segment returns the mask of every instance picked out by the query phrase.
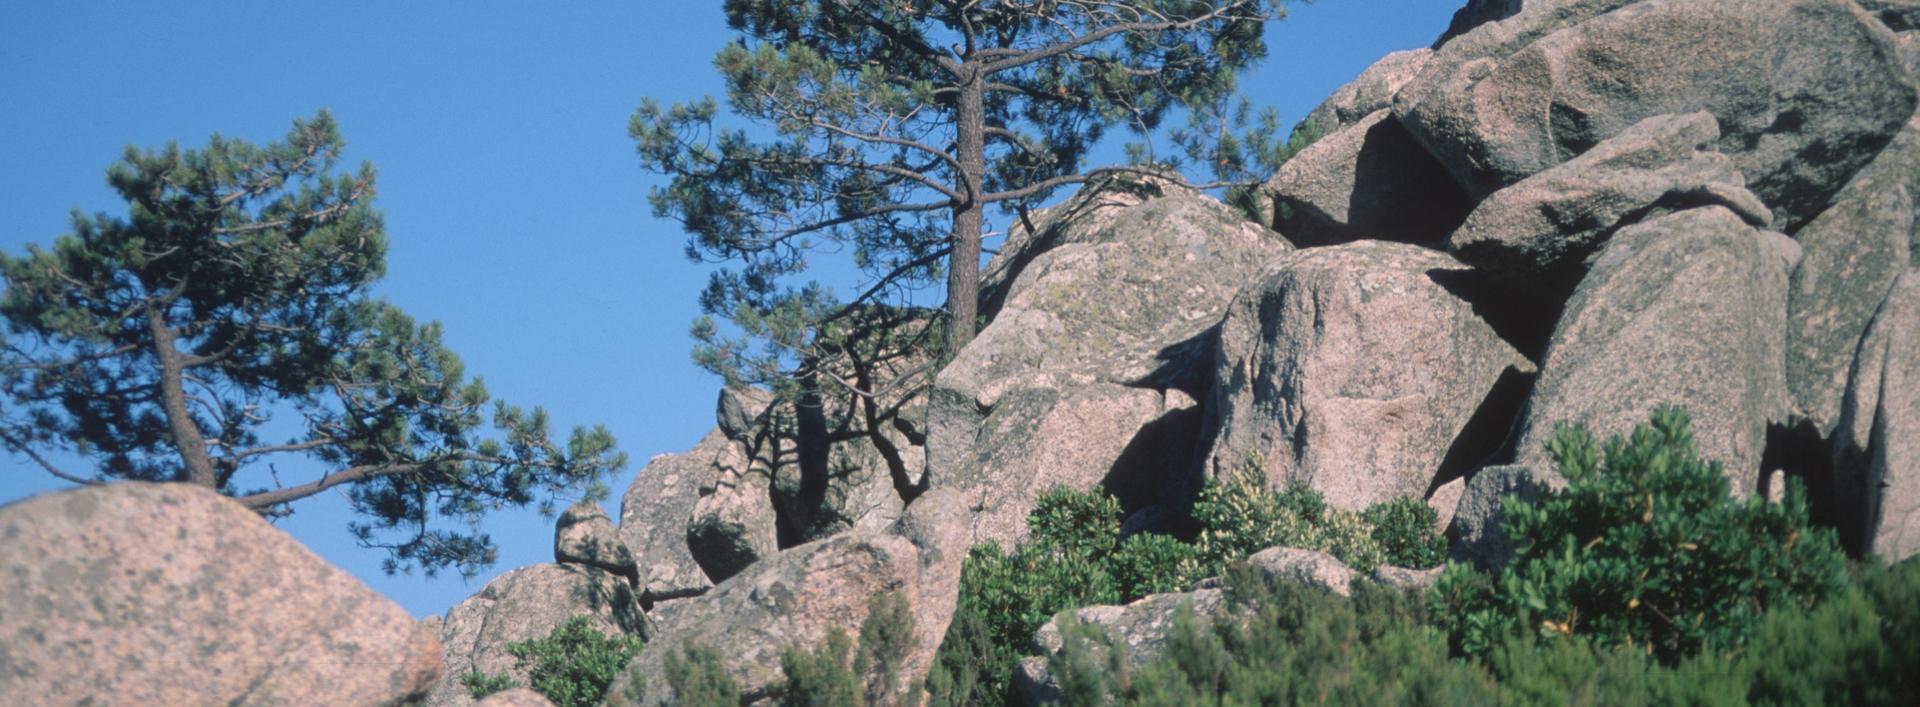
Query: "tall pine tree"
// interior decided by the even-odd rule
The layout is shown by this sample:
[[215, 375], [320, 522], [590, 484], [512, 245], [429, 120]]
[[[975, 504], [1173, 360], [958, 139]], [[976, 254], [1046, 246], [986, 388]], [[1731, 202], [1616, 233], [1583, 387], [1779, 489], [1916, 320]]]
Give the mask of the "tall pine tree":
[[[361, 518], [350, 525], [363, 544], [388, 549], [387, 570], [457, 568], [470, 575], [494, 560], [494, 546], [475, 526], [485, 511], [575, 492], [604, 496], [603, 479], [625, 462], [605, 428], [576, 428], [564, 444], [550, 437], [546, 412], [493, 404], [479, 380], [467, 380], [460, 359], [443, 345], [438, 323], [418, 324], [391, 304], [369, 297], [366, 290], [384, 273], [385, 234], [371, 164], [335, 174], [343, 144], [331, 116], [295, 121], [284, 141], [263, 147], [215, 136], [200, 150], [130, 148], [107, 172], [108, 183], [129, 204], [127, 216], [74, 214], [72, 231], [46, 250], [30, 244], [23, 256], [0, 255], [5, 343], [0, 356], [0, 443], [60, 478], [85, 485], [126, 480], [190, 483], [215, 490], [265, 514], [286, 513], [287, 504], [340, 486]], [[325, 470], [313, 478], [282, 481], [274, 462], [290, 457], [312, 458]], [[276, 416], [298, 416], [300, 434], [284, 441], [262, 440], [263, 428]], [[242, 475], [247, 468], [271, 472], [271, 487], [248, 488]], [[429, 522], [439, 516], [466, 522], [466, 530], [448, 530]], [[480, 435], [489, 406], [499, 439]], [[89, 469], [63, 467], [62, 453], [85, 460]]]
[[[690, 235], [689, 256], [734, 264], [715, 273], [700, 303], [708, 315], [695, 325], [696, 359], [736, 384], [776, 382], [812, 374], [860, 326], [859, 317], [945, 279], [946, 317], [915, 320], [945, 323], [944, 342], [925, 332], [914, 341], [956, 352], [975, 334], [980, 257], [989, 206], [1011, 217], [1063, 188], [1124, 168], [1088, 169], [1088, 151], [1115, 125], [1149, 135], [1176, 106], [1203, 117], [1224, 119], [1237, 72], [1264, 56], [1264, 24], [1282, 14], [1276, 0], [727, 0], [724, 13], [738, 38], [714, 59], [726, 82], [731, 112], [763, 126], [755, 132], [718, 126], [721, 111], [713, 99], [668, 107], [645, 99], [630, 123], [643, 166], [671, 178], [650, 196], [657, 215], [678, 219]], [[1224, 131], [1174, 137], [1216, 175], [1271, 167], [1278, 148], [1270, 139], [1238, 140]], [[869, 287], [844, 303], [817, 285], [789, 285], [814, 253], [846, 253], [871, 280]], [[710, 316], [730, 318], [739, 333], [723, 335]], [[1137, 156], [1159, 170], [1175, 164], [1143, 152]]]

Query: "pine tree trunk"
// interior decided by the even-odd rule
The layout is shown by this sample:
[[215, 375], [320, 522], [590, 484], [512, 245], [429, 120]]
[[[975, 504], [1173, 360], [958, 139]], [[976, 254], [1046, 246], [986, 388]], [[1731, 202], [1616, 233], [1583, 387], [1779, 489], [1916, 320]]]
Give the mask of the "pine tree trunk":
[[147, 313], [149, 329], [153, 339], [154, 353], [160, 369], [158, 384], [162, 407], [185, 469], [183, 481], [218, 491], [215, 471], [206, 443], [201, 431], [193, 420], [184, 391], [185, 362], [175, 343], [177, 333], [167, 324], [164, 313], [150, 305]]
[[961, 190], [964, 200], [954, 205], [949, 262], [948, 297], [949, 327], [948, 354], [956, 354], [975, 336], [978, 311], [979, 264], [981, 249], [981, 232], [985, 205], [982, 199], [985, 168], [985, 78], [977, 67], [968, 67], [968, 74], [961, 86], [956, 126], [956, 146], [962, 181]]

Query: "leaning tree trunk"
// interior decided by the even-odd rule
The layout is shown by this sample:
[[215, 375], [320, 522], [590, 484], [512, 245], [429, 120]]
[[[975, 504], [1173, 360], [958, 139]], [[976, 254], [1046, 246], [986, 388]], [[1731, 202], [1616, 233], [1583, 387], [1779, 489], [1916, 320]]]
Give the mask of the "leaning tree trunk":
[[162, 407], [172, 436], [183, 463], [185, 474], [182, 481], [218, 491], [218, 482], [205, 439], [198, 425], [194, 422], [184, 390], [185, 360], [176, 346], [176, 332], [167, 324], [164, 313], [149, 305], [147, 316], [154, 354], [159, 367], [158, 386]]
[[981, 233], [985, 204], [982, 199], [985, 168], [985, 78], [977, 66], [967, 66], [961, 86], [956, 125], [956, 147], [960, 170], [962, 200], [954, 204], [949, 263], [948, 294], [949, 332], [947, 351], [949, 355], [957, 354], [975, 335], [978, 310], [979, 262], [981, 251]]

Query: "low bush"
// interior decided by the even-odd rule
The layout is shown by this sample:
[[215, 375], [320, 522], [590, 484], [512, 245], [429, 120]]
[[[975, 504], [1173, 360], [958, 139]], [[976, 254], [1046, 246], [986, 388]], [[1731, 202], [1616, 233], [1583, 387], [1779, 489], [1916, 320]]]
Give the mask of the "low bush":
[[786, 679], [775, 691], [780, 697], [780, 704], [790, 707], [890, 705], [916, 704], [917, 693], [902, 694], [898, 660], [912, 648], [913, 620], [904, 596], [897, 592], [888, 592], [871, 597], [857, 646], [837, 627], [829, 634], [824, 644], [811, 650], [794, 645], [782, 651], [781, 662]]
[[689, 642], [679, 651], [669, 651], [664, 657], [665, 676], [673, 692], [675, 704], [685, 707], [736, 707], [739, 702], [740, 686], [727, 669], [724, 656], [712, 646], [697, 642]]
[[1810, 525], [1804, 493], [1794, 485], [1778, 505], [1759, 498], [1733, 501], [1720, 466], [1697, 458], [1686, 414], [1664, 407], [1629, 437], [1597, 443], [1583, 427], [1560, 427], [1549, 446], [1567, 487], [1530, 502], [1517, 497], [1504, 498], [1506, 531], [1514, 542], [1515, 558], [1491, 579], [1457, 566], [1444, 573], [1434, 592], [1435, 614], [1445, 617], [1461, 651], [1482, 656], [1510, 636], [1555, 637], [1580, 636], [1648, 652], [1669, 664], [1705, 649], [1730, 650], [1744, 645], [1763, 611], [1777, 607], [1809, 608], [1845, 583], [1845, 560], [1831, 531]]
[[[640, 649], [642, 642], [637, 636], [622, 635], [608, 636], [593, 628], [593, 618], [583, 615], [572, 617], [543, 638], [509, 644], [506, 649], [520, 667], [529, 669], [530, 688], [542, 694], [559, 707], [590, 707], [598, 704], [612, 681]], [[517, 686], [516, 682], [508, 675], [488, 675], [475, 671], [461, 677], [474, 699]]]

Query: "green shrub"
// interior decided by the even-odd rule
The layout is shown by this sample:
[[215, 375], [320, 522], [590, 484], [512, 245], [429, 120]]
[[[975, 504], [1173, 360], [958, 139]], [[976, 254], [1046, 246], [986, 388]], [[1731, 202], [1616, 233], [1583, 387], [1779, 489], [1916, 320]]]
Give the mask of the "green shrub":
[[1266, 488], [1266, 476], [1257, 463], [1250, 463], [1202, 489], [1191, 515], [1201, 529], [1197, 541], [1201, 576], [1217, 576], [1231, 563], [1268, 547], [1281, 546], [1327, 552], [1357, 570], [1368, 573], [1387, 558], [1370, 525], [1361, 514], [1328, 507], [1319, 493], [1301, 485], [1277, 493]]
[[1162, 653], [1129, 676], [1120, 666], [1116, 649], [1093, 632], [1079, 638], [1048, 663], [1061, 683], [1064, 701], [1067, 705], [1326, 704], [1485, 704], [1494, 702], [1495, 690], [1486, 673], [1463, 661], [1450, 658], [1445, 638], [1421, 622], [1421, 605], [1410, 596], [1384, 588], [1359, 586], [1352, 600], [1288, 583], [1271, 583], [1242, 567], [1229, 576], [1228, 584], [1236, 607], [1210, 622], [1197, 619], [1188, 608], [1178, 613]]
[[1445, 616], [1461, 650], [1482, 655], [1512, 635], [1533, 635], [1545, 640], [1572, 635], [1649, 652], [1668, 664], [1707, 648], [1726, 650], [1743, 646], [1763, 611], [1777, 607], [1808, 607], [1839, 588], [1845, 579], [1844, 559], [1830, 530], [1810, 526], [1804, 494], [1794, 485], [1778, 505], [1756, 498], [1743, 502], [1732, 501], [1719, 465], [1697, 459], [1685, 413], [1664, 407], [1629, 437], [1598, 444], [1583, 428], [1561, 427], [1549, 447], [1568, 485], [1531, 503], [1515, 496], [1504, 499], [1507, 534], [1514, 539], [1516, 557], [1490, 581], [1461, 567], [1449, 567], [1432, 593], [1436, 614]]
[[1108, 560], [1109, 568], [1125, 602], [1151, 594], [1184, 591], [1203, 578], [1199, 549], [1172, 536], [1153, 533], [1136, 533], [1120, 543]]
[[1446, 559], [1447, 546], [1437, 527], [1438, 515], [1426, 502], [1415, 498], [1400, 498], [1373, 505], [1364, 511], [1362, 516], [1371, 528], [1371, 537], [1381, 549], [1386, 562], [1398, 566], [1421, 569], [1437, 566]]
[[1043, 546], [1052, 554], [1091, 560], [1103, 559], [1115, 548], [1122, 518], [1119, 504], [1113, 497], [1097, 491], [1082, 492], [1063, 487], [1056, 487], [1046, 491], [1037, 499], [1028, 519], [1031, 545]]
[[851, 641], [843, 631], [836, 628], [828, 635], [826, 644], [813, 651], [792, 647], [782, 650], [781, 665], [787, 680], [780, 690], [780, 704], [787, 707], [830, 707], [847, 705], [862, 706], [867, 704], [858, 673], [851, 667]]
[[487, 674], [474, 669], [460, 676], [462, 685], [468, 688], [470, 696], [477, 701], [492, 694], [516, 687], [518, 683], [508, 674]]
[[675, 697], [674, 703], [686, 707], [735, 707], [739, 700], [740, 686], [726, 668], [724, 656], [716, 649], [704, 643], [689, 642], [679, 651], [669, 651], [664, 657], [665, 675]]
[[[517, 666], [529, 669], [530, 688], [542, 694], [559, 707], [588, 707], [598, 704], [612, 681], [627, 665], [643, 643], [637, 636], [606, 636], [594, 628], [592, 617], [581, 615], [572, 617], [543, 638], [509, 644], [506, 651], [516, 659]], [[488, 675], [475, 671], [461, 677], [474, 699], [517, 686], [508, 675]]]

